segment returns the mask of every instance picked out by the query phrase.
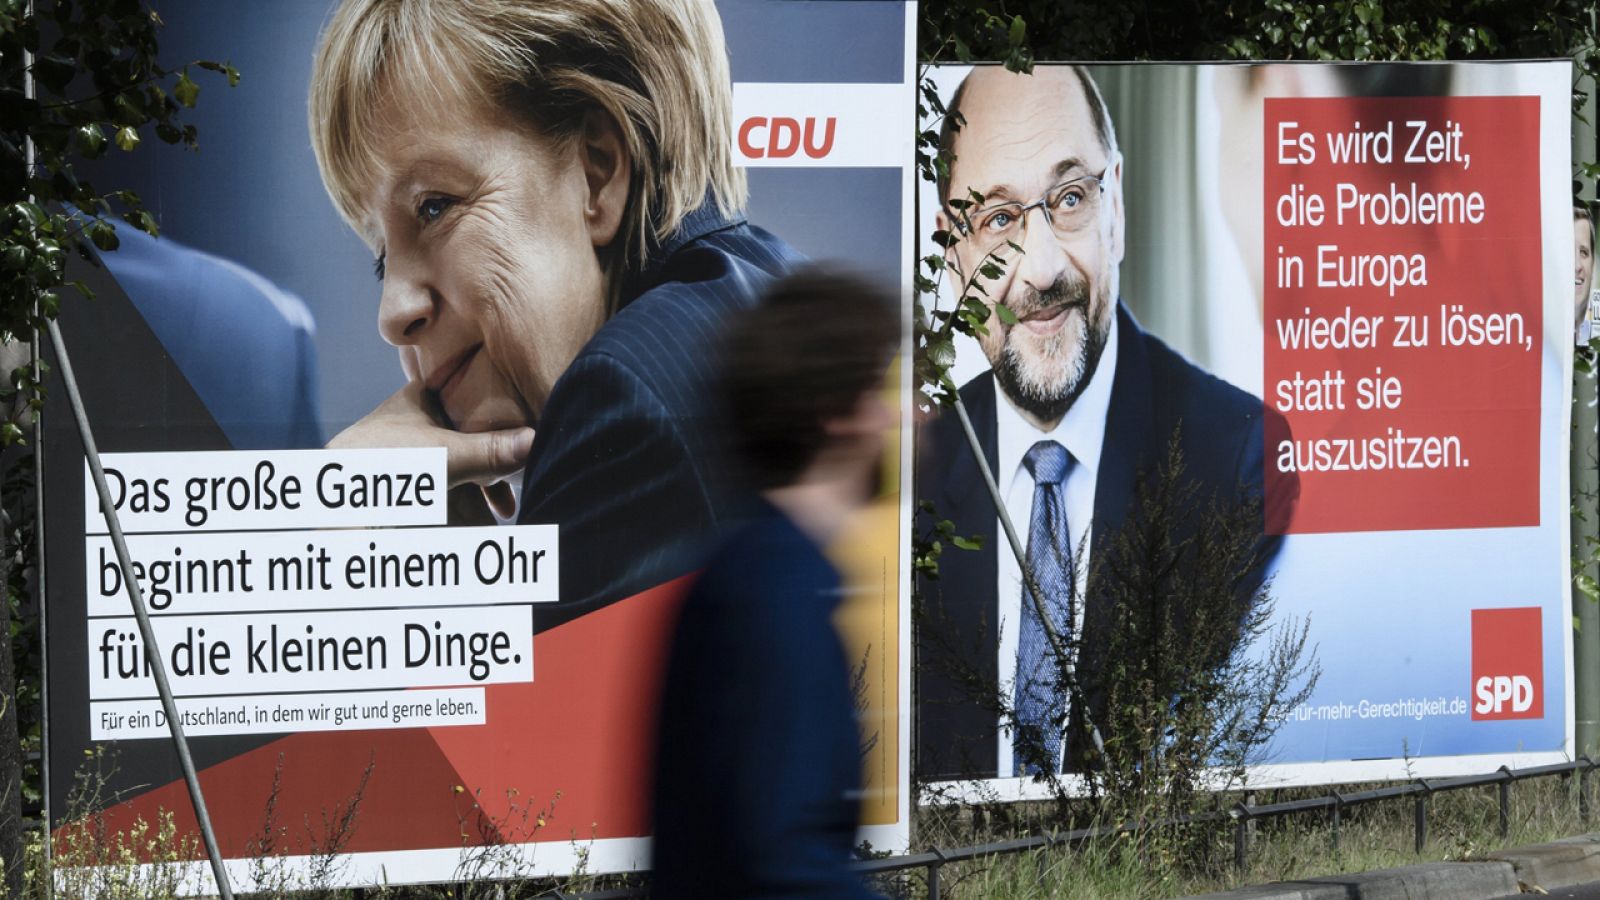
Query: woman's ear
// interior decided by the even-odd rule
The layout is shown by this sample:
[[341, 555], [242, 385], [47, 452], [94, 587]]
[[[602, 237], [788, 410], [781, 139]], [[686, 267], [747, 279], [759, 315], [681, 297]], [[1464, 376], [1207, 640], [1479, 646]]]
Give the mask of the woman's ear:
[[580, 160], [585, 175], [586, 185], [584, 216], [589, 229], [592, 242], [597, 248], [610, 245], [615, 238], [627, 204], [632, 171], [631, 159], [617, 121], [604, 110], [592, 109], [585, 113], [579, 148]]

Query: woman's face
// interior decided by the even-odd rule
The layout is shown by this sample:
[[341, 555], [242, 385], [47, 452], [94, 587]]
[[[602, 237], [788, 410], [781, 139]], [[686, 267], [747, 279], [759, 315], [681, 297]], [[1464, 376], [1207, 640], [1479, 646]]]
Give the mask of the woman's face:
[[446, 104], [419, 102], [414, 99], [388, 102], [380, 119], [381, 147], [376, 176], [363, 194], [367, 242], [376, 251], [382, 287], [378, 330], [397, 349], [408, 377], [423, 383], [456, 430], [472, 432], [535, 424], [554, 383], [605, 320], [606, 286], [596, 247], [609, 242], [616, 229], [596, 228], [594, 169], [585, 167], [585, 139], [557, 143], [519, 126], [511, 114], [491, 109], [447, 109]]

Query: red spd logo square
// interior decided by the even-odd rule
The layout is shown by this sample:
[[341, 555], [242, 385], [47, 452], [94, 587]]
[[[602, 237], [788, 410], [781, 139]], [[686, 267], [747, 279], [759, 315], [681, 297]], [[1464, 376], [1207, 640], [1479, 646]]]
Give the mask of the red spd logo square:
[[1472, 652], [1472, 720], [1538, 719], [1543, 717], [1543, 691], [1542, 620], [1540, 607], [1472, 610], [1471, 634]]

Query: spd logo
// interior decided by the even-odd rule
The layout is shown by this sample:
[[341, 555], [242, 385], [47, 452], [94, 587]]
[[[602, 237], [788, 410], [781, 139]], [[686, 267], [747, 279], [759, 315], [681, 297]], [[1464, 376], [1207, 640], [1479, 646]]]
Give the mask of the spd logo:
[[1543, 717], [1543, 669], [1541, 608], [1536, 607], [1521, 608], [1477, 609], [1472, 611], [1471, 633], [1472, 651], [1472, 720], [1536, 719]]

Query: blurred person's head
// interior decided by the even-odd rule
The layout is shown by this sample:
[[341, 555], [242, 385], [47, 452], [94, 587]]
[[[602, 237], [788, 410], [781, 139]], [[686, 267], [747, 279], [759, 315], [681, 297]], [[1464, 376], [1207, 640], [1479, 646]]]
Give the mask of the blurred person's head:
[[723, 390], [733, 447], [758, 490], [769, 491], [808, 483], [842, 485], [854, 505], [872, 496], [887, 431], [896, 418], [885, 388], [886, 368], [900, 340], [900, 318], [892, 295], [865, 277], [836, 270], [813, 268], [794, 273], [774, 284], [755, 308], [739, 316], [725, 336]]
[[[1121, 160], [1110, 115], [1095, 83], [1081, 67], [1039, 67], [1030, 75], [1014, 74], [997, 66], [974, 69], [952, 98], [942, 140], [955, 157], [941, 192], [939, 226], [959, 238], [947, 253], [959, 283], [973, 277], [987, 261], [1001, 261], [1004, 270], [999, 280], [981, 279], [990, 308], [986, 334], [978, 339], [1002, 390], [1015, 407], [1042, 429], [1059, 421], [1094, 375], [1108, 336], [1118, 298], [1118, 268], [1125, 252]], [[1008, 326], [994, 309], [997, 300], [1020, 320]], [[958, 131], [950, 125], [956, 112], [966, 120]]]
[[344, 0], [322, 35], [314, 63], [309, 108], [312, 143], [325, 186], [342, 215], [372, 249], [382, 287], [378, 330], [398, 349], [409, 377], [426, 385], [455, 429], [481, 431], [535, 423], [554, 383], [610, 314], [654, 246], [708, 199], [730, 213], [745, 203], [745, 179], [732, 160], [730, 78], [720, 22], [712, 4], [691, 0], [474, 0]]
[[1574, 257], [1575, 261], [1574, 284], [1575, 324], [1581, 325], [1586, 315], [1593, 283], [1595, 238], [1593, 216], [1587, 204], [1574, 204]]

